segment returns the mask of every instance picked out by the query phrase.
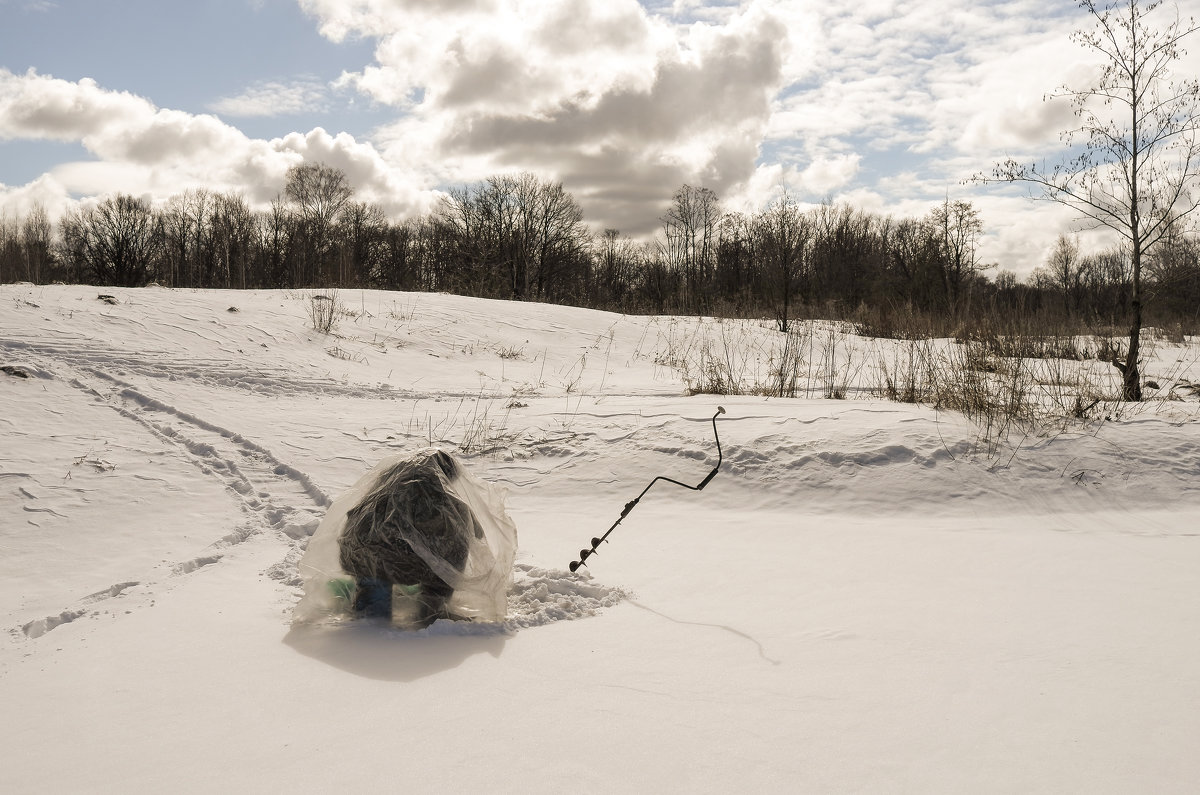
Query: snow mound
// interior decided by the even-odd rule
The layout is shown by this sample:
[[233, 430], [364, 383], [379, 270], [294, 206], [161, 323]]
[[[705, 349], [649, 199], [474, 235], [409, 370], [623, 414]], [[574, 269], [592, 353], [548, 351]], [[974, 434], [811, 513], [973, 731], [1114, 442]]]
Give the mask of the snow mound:
[[597, 615], [605, 608], [613, 607], [630, 595], [622, 589], [593, 582], [589, 573], [573, 574], [564, 570], [541, 568], [525, 564], [516, 564], [515, 568], [514, 584], [508, 598], [508, 618], [505, 625], [510, 631], [544, 625], [563, 620], [573, 620]]

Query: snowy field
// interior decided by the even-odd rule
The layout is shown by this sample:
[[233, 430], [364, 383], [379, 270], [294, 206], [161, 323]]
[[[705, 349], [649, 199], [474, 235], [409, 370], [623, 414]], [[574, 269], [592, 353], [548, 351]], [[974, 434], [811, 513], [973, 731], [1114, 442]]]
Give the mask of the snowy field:
[[[998, 449], [959, 415], [871, 398], [871, 341], [844, 338], [851, 399], [689, 396], [674, 366], [699, 322], [435, 295], [343, 291], [334, 335], [313, 331], [308, 294], [0, 285], [0, 362], [30, 377], [0, 373], [0, 700], [1, 792], [350, 792], [632, 792], [1195, 793], [1200, 774], [1200, 428], [1195, 399], [1153, 403], [1110, 420], [1011, 439]], [[382, 457], [435, 443], [460, 452], [475, 475], [505, 485], [520, 544], [506, 625], [441, 622], [414, 634], [369, 621], [340, 627], [291, 627], [299, 558], [326, 505]], [[711, 420], [719, 404], [723, 467], [703, 493], [658, 484], [577, 577], [567, 566], [657, 474], [696, 484], [718, 461]], [[1184, 384], [1200, 379], [1196, 344], [1155, 343], [1147, 376]]]

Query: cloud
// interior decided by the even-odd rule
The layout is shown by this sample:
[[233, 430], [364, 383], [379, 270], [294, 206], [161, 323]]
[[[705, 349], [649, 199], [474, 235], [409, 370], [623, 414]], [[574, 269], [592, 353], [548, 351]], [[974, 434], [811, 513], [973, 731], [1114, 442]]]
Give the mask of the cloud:
[[102, 91], [94, 81], [86, 78], [75, 84], [40, 75], [31, 70], [22, 76], [0, 68], [0, 139], [32, 138], [65, 141], [79, 140], [86, 135], [95, 134], [120, 119], [142, 114], [150, 106], [146, 101], [125, 92]]
[[209, 109], [218, 114], [240, 118], [280, 116], [298, 114], [322, 109], [327, 105], [329, 90], [328, 86], [316, 79], [303, 79], [292, 82], [262, 81], [251, 85], [238, 95], [219, 99], [209, 105]]
[[[752, 177], [787, 53], [788, 30], [765, 2], [706, 10], [694, 3], [654, 14], [634, 0], [478, 0], [432, 4], [406, 0], [304, 1], [328, 37], [367, 36], [376, 39], [375, 62], [345, 74], [336, 84], [397, 108], [397, 118], [364, 141], [322, 131], [298, 132], [273, 142], [252, 140], [216, 116], [158, 108], [143, 97], [102, 88], [92, 81], [67, 82], [34, 73], [0, 76], [0, 136], [81, 141], [102, 165], [73, 165], [58, 176], [72, 192], [93, 190], [105, 178], [117, 185], [192, 186], [203, 180], [217, 189], [240, 182], [259, 201], [278, 188], [287, 165], [301, 158], [322, 158], [346, 169], [361, 192], [400, 212], [429, 206], [437, 186], [481, 179], [499, 171], [532, 170], [575, 191], [596, 226], [618, 226], [634, 234], [650, 231], [675, 188], [686, 181], [728, 192]], [[314, 103], [328, 87], [302, 81], [258, 84], [210, 106], [227, 117], [282, 112]]]
[[[89, 79], [72, 82], [30, 72], [19, 75], [0, 69], [0, 139], [79, 141], [96, 160], [61, 164], [51, 172], [50, 188], [60, 193], [53, 203], [61, 203], [71, 196], [92, 196], [121, 191], [160, 200], [191, 187], [243, 192], [253, 204], [263, 206], [281, 191], [288, 167], [299, 162], [324, 162], [343, 169], [362, 197], [376, 202], [397, 216], [427, 210], [437, 195], [416, 185], [413, 179], [388, 165], [374, 147], [343, 132], [332, 136], [320, 128], [269, 141], [253, 139], [214, 116], [160, 108], [132, 94], [104, 89]], [[9, 188], [4, 195], [17, 196], [16, 189]]]
[[320, 162], [340, 169], [345, 173], [350, 184], [355, 187], [357, 199], [377, 203], [387, 212], [395, 216], [402, 216], [430, 210], [439, 195], [435, 192], [418, 186], [412, 176], [392, 167], [370, 143], [360, 142], [346, 133], [330, 134], [319, 127], [306, 134], [294, 133], [270, 142], [271, 154], [289, 165], [298, 162]]
[[342, 79], [376, 101], [397, 107], [402, 117], [378, 130], [374, 137], [388, 161], [436, 183], [473, 181], [503, 170], [530, 170], [561, 182], [579, 197], [591, 222], [638, 235], [652, 230], [675, 188], [686, 181], [722, 191], [735, 189], [754, 174], [759, 145], [771, 115], [771, 98], [782, 85], [789, 30], [766, 2], [726, 6], [704, 14], [695, 2], [655, 12], [632, 0], [502, 0], [435, 4], [411, 2], [302, 0], [330, 37], [365, 36], [376, 38], [376, 62]]
[[[790, 54], [783, 68], [789, 82], [775, 98], [763, 149], [777, 159], [759, 166], [779, 165], [775, 176], [807, 201], [830, 198], [888, 214], [920, 216], [945, 196], [970, 200], [983, 209], [987, 229], [984, 257], [1007, 260], [1006, 266], [1025, 273], [1036, 264], [1066, 221], [1020, 193], [963, 182], [1011, 154], [1051, 158], [1062, 151], [1058, 133], [1070, 125], [1070, 109], [1061, 102], [1043, 102], [1042, 97], [1064, 83], [1086, 80], [1090, 66], [1069, 39], [1070, 30], [1088, 23], [1076, 10], [1028, 0], [1008, 0], [984, 4], [953, 0], [876, 0], [853, 4], [789, 4], [791, 37]], [[851, 155], [859, 156], [857, 171], [831, 172], [829, 180], [800, 178], [803, 173], [818, 178], [831, 164]]]
[[60, 216], [74, 204], [63, 185], [51, 174], [44, 174], [28, 184], [20, 186], [7, 186], [0, 182], [0, 216], [8, 215], [17, 218], [27, 217], [36, 206], [44, 208], [49, 216], [56, 218]]
[[829, 148], [831, 139], [868, 139], [880, 150], [900, 145], [935, 149], [960, 137], [966, 124], [1015, 95], [1042, 96], [1051, 86], [1045, 86], [1047, 56], [1052, 54], [1055, 67], [1073, 56], [1063, 45], [1067, 39], [1060, 20], [1021, 1], [988, 5], [947, 3], [941, 0], [909, 0], [905, 2], [878, 2], [851, 7], [829, 4], [819, 7], [807, 24], [820, 30], [815, 37], [806, 29], [806, 59], [794, 55], [787, 66], [794, 83], [780, 96], [770, 129], [772, 139], [798, 139]]
[[858, 154], [851, 153], [817, 160], [812, 163], [800, 173], [797, 181], [803, 188], [805, 192], [811, 195], [821, 195], [842, 188], [851, 182], [858, 171], [861, 158]]

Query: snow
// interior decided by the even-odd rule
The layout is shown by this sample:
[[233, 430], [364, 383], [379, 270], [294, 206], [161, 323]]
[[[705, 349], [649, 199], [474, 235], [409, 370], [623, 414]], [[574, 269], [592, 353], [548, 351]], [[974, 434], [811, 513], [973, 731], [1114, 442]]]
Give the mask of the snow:
[[[0, 361], [31, 376], [0, 375], [0, 619], [0, 698], [5, 706], [0, 791], [309, 791], [369, 787], [433, 791], [1192, 792], [1200, 776], [1200, 522], [1200, 427], [1195, 400], [1157, 403], [1102, 421], [1016, 436], [997, 448], [961, 416], [872, 397], [871, 349], [886, 342], [843, 336], [851, 400], [687, 395], [676, 363], [700, 337], [750, 340], [745, 367], [761, 367], [770, 325], [617, 315], [572, 308], [437, 295], [347, 291], [334, 336], [310, 328], [307, 293], [0, 285]], [[289, 617], [300, 595], [296, 564], [327, 505], [380, 459], [435, 443], [460, 452], [475, 475], [505, 486], [521, 544], [504, 625], [441, 622], [414, 634], [373, 623], [292, 628]], [[658, 483], [576, 577], [566, 567], [657, 474], [696, 484], [717, 464], [711, 419], [719, 403], [723, 467], [702, 493]], [[1149, 376], [1196, 382], [1197, 344], [1155, 343]]]

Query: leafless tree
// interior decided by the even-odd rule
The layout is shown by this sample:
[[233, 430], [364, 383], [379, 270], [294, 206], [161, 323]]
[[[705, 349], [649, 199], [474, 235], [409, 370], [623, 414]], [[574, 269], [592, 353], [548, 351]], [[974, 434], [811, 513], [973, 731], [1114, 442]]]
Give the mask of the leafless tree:
[[685, 184], [674, 193], [671, 206], [661, 220], [666, 238], [663, 253], [669, 266], [681, 272], [685, 289], [684, 304], [696, 310], [705, 306], [708, 298], [706, 291], [710, 285], [715, 258], [716, 233], [722, 214], [718, 198], [711, 189]]
[[977, 255], [979, 240], [982, 233], [982, 221], [978, 212], [969, 201], [960, 200], [950, 201], [948, 197], [933, 209], [927, 219], [927, 224], [934, 230], [942, 248], [940, 275], [943, 289], [952, 312], [959, 311], [963, 288], [970, 278], [982, 270]]
[[371, 278], [379, 269], [384, 250], [387, 220], [381, 208], [374, 204], [350, 201], [343, 209], [337, 222], [337, 236], [340, 246], [338, 281], [344, 285]]
[[1156, 304], [1166, 308], [1170, 314], [1194, 321], [1200, 317], [1200, 242], [1196, 238], [1174, 231], [1161, 241], [1146, 263], [1146, 273], [1150, 291], [1154, 294]]
[[470, 290], [480, 293], [503, 289], [505, 296], [520, 299], [553, 298], [559, 296], [564, 272], [580, 263], [588, 252], [589, 237], [578, 202], [557, 183], [544, 181], [529, 173], [495, 176], [479, 184], [451, 189], [438, 211], [438, 218], [453, 233], [464, 270], [473, 275]]
[[159, 221], [146, 200], [120, 194], [106, 199], [97, 206], [67, 213], [60, 222], [61, 231], [60, 238], [65, 257], [71, 260], [77, 275], [83, 279], [94, 279], [96, 283], [123, 286], [141, 286], [149, 279], [160, 253], [163, 237]]
[[561, 294], [560, 287], [570, 271], [582, 269], [590, 246], [590, 233], [583, 221], [583, 211], [575, 198], [564, 190], [561, 182], [542, 182], [534, 193], [529, 206], [532, 212], [532, 260], [536, 269], [535, 290], [538, 298], [554, 297]]
[[214, 196], [209, 220], [210, 235], [212, 240], [214, 285], [243, 288], [247, 286], [247, 272], [251, 265], [256, 237], [257, 226], [254, 216], [242, 195], [237, 193], [223, 193]]
[[1047, 259], [1048, 279], [1053, 288], [1061, 292], [1064, 312], [1070, 316], [1073, 309], [1073, 304], [1077, 304], [1082, 282], [1082, 264], [1078, 242], [1074, 237], [1062, 234], [1057, 239]]
[[596, 295], [607, 305], [621, 305], [634, 286], [635, 274], [639, 261], [638, 248], [634, 241], [613, 228], [607, 228], [596, 241], [594, 255], [596, 263]]
[[25, 265], [26, 277], [37, 284], [47, 278], [53, 260], [52, 253], [52, 226], [44, 205], [37, 203], [21, 225], [21, 240]]
[[1127, 314], [1132, 286], [1131, 270], [1128, 253], [1119, 246], [1099, 252], [1083, 256], [1080, 263], [1080, 279], [1083, 293], [1087, 295], [1091, 313], [1108, 323], [1115, 323]]
[[256, 232], [257, 268], [260, 278], [265, 285], [276, 288], [296, 285], [296, 275], [291, 256], [294, 248], [295, 226], [294, 219], [281, 195], [272, 200], [266, 212], [256, 215]]
[[1105, 227], [1118, 233], [1129, 250], [1132, 270], [1131, 322], [1126, 360], [1111, 360], [1123, 373], [1123, 395], [1126, 400], [1142, 399], [1139, 364], [1140, 336], [1143, 318], [1142, 268], [1145, 259], [1173, 225], [1190, 217], [1200, 205], [1196, 184], [1200, 176], [1200, 142], [1197, 125], [1200, 106], [1200, 80], [1172, 77], [1172, 66], [1183, 54], [1182, 41], [1199, 28], [1193, 19], [1169, 18], [1159, 1], [1129, 0], [1079, 0], [1078, 5], [1092, 17], [1092, 29], [1075, 31], [1072, 40], [1101, 57], [1105, 65], [1094, 83], [1083, 88], [1062, 87], [1056, 95], [1071, 100], [1079, 124], [1061, 135], [1070, 152], [1067, 159], [1049, 169], [1009, 159], [998, 165], [988, 179], [1031, 184], [1038, 191], [1035, 198], [1057, 202], [1073, 209], [1089, 227]]
[[19, 231], [20, 225], [18, 219], [10, 219], [6, 213], [0, 213], [0, 283], [21, 279], [22, 260]]
[[345, 173], [339, 169], [322, 163], [302, 163], [291, 167], [287, 172], [284, 193], [297, 220], [296, 230], [302, 241], [299, 281], [310, 284], [331, 278], [334, 228], [339, 215], [352, 198], [354, 191], [348, 182]]
[[168, 285], [200, 286], [205, 284], [204, 277], [210, 266], [212, 250], [209, 220], [213, 195], [208, 189], [199, 188], [184, 191], [169, 198], [161, 212], [161, 216], [168, 254], [166, 267], [162, 276]]
[[768, 292], [767, 296], [780, 331], [788, 332], [792, 305], [798, 293], [805, 265], [811, 230], [811, 221], [801, 211], [790, 195], [785, 194], [773, 202], [755, 218], [756, 244], [755, 250], [761, 261]]
[[894, 293], [921, 310], [928, 311], [942, 308], [945, 291], [943, 284], [943, 249], [940, 233], [923, 220], [911, 218], [889, 219], [886, 224], [881, 225], [881, 230], [885, 237], [886, 257], [886, 278]]

